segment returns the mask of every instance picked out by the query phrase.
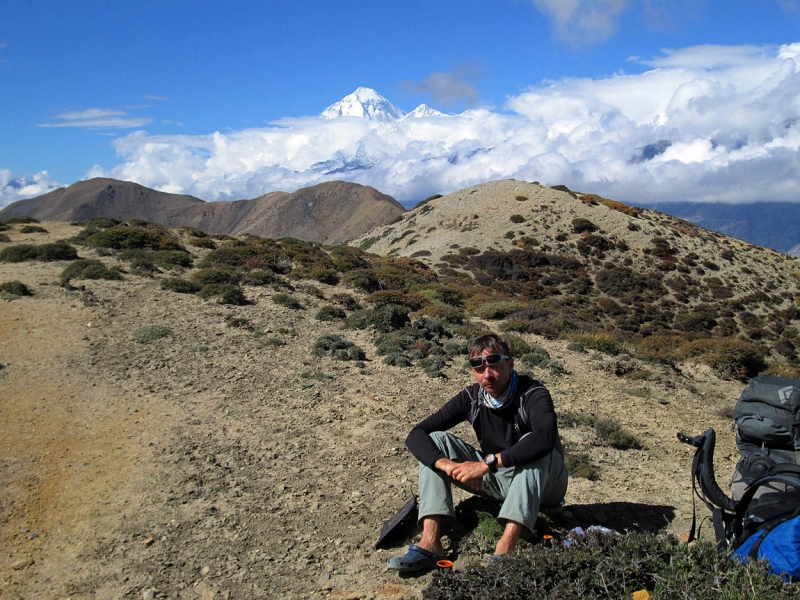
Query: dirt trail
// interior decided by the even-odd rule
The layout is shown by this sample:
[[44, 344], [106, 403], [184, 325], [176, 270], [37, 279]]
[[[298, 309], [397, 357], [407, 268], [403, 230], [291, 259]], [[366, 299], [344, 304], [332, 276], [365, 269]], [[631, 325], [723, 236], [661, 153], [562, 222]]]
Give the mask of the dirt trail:
[[[131, 492], [142, 475], [136, 464], [139, 443], [134, 435], [140, 423], [130, 417], [116, 391], [111, 389], [99, 378], [86, 372], [89, 357], [86, 314], [57, 287], [52, 295], [36, 300], [36, 311], [24, 302], [5, 302], [0, 313], [0, 355], [6, 363], [0, 383], [0, 408], [3, 418], [0, 426], [1, 456], [4, 477], [2, 545], [7, 549], [6, 565], [12, 572], [3, 571], [4, 578], [29, 590], [28, 596], [49, 597], [52, 582], [70, 578], [81, 571], [81, 558], [101, 534], [104, 523], [115, 522], [122, 511], [135, 510], [136, 494]], [[13, 593], [14, 585], [3, 589], [3, 593]]]

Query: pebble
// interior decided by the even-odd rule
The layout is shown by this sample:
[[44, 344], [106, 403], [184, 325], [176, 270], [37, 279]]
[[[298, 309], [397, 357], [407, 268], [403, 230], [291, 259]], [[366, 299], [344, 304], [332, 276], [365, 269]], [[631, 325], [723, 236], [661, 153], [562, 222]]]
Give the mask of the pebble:
[[34, 560], [29, 558], [23, 558], [25, 559], [20, 559], [11, 564], [11, 568], [14, 570], [22, 570], [28, 568], [34, 564]]

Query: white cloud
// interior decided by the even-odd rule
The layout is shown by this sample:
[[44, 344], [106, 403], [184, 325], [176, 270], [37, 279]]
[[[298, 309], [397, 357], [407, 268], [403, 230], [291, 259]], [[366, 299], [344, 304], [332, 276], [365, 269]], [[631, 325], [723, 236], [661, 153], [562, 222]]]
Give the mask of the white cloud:
[[108, 171], [95, 167], [89, 175], [126, 179], [166, 191], [192, 194], [204, 199], [251, 198], [273, 190], [288, 191], [336, 178], [370, 185], [404, 202], [416, 202], [434, 193], [444, 193], [495, 178], [514, 178], [558, 184], [636, 204], [660, 200], [731, 201], [796, 200], [800, 179], [800, 43], [775, 48], [702, 46], [668, 51], [647, 62], [649, 69], [638, 75], [617, 75], [601, 79], [569, 79], [531, 88], [508, 100], [503, 112], [477, 108], [458, 114], [377, 122], [348, 117], [327, 120], [311, 117], [280, 120], [267, 127], [204, 135], [150, 135], [141, 130], [113, 141], [122, 162]]
[[55, 116], [55, 121], [36, 125], [40, 127], [78, 127], [100, 129], [126, 129], [144, 127], [152, 122], [152, 118], [130, 116], [126, 111], [116, 109], [98, 108], [90, 108], [80, 111], [71, 111], [61, 113]]
[[621, 14], [632, 4], [631, 0], [532, 0], [537, 8], [552, 20], [557, 37], [574, 45], [584, 45], [603, 41], [611, 37], [618, 30]]
[[402, 82], [401, 87], [416, 95], [429, 95], [434, 103], [449, 108], [463, 102], [466, 106], [475, 107], [479, 102], [479, 95], [472, 81], [483, 77], [483, 71], [480, 67], [473, 65], [461, 65], [452, 72], [436, 72], [429, 74], [422, 82]]
[[30, 176], [15, 176], [9, 169], [0, 169], [0, 209], [18, 200], [34, 197], [64, 186], [52, 178], [47, 171], [42, 171]]

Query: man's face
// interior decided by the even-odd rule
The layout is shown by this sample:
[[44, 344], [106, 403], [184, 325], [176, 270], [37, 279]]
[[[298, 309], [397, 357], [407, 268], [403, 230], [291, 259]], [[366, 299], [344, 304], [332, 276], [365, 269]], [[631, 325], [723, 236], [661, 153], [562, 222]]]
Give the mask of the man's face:
[[[498, 398], [506, 389], [509, 384], [513, 370], [513, 358], [502, 359], [499, 365], [491, 366], [487, 366], [485, 360], [481, 369], [471, 369], [472, 375], [477, 383], [493, 398]], [[486, 356], [499, 353], [490, 350], [486, 350], [475, 356]]]

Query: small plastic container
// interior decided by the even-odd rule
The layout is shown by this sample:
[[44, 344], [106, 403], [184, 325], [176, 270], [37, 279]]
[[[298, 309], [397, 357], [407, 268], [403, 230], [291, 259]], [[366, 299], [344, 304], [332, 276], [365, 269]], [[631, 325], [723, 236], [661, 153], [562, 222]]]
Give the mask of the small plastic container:
[[448, 570], [452, 569], [454, 563], [452, 561], [444, 559], [442, 559], [437, 561], [437, 567], [441, 570]]
[[553, 536], [548, 534], [544, 534], [542, 538], [542, 545], [546, 547], [553, 547]]

